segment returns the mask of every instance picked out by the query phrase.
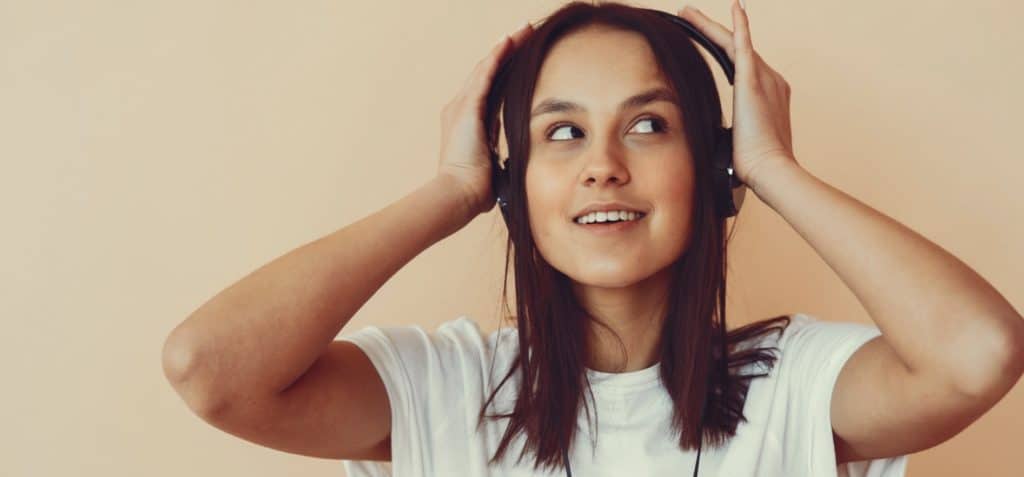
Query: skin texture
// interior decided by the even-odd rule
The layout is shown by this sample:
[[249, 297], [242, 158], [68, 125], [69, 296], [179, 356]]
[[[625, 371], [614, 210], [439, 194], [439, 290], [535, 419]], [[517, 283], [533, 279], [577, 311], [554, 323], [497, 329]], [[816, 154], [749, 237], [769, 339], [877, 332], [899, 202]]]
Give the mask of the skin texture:
[[[682, 113], [674, 102], [662, 100], [620, 111], [619, 104], [629, 97], [659, 86], [673, 93], [643, 35], [602, 26], [591, 26], [563, 37], [551, 50], [540, 71], [531, 111], [548, 98], [578, 102], [586, 110], [551, 112], [533, 117], [530, 124], [531, 149], [526, 174], [526, 188], [530, 222], [539, 253], [548, 263], [572, 279], [574, 292], [581, 305], [594, 317], [609, 325], [624, 341], [626, 356], [619, 344], [602, 326], [591, 326], [589, 338], [594, 344], [588, 367], [604, 372], [624, 372], [646, 368], [656, 363], [658, 338], [668, 289], [669, 267], [685, 251], [691, 226], [694, 180], [694, 163], [682, 127]], [[578, 211], [594, 201], [621, 201], [648, 213], [629, 230], [604, 237], [590, 232], [571, 221]]]

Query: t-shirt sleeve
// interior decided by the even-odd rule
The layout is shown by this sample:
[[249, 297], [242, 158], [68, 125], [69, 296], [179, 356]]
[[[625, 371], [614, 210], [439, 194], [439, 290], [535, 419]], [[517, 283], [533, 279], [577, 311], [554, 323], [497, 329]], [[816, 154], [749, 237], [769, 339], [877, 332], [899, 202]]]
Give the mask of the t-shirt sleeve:
[[[795, 469], [809, 469], [808, 475], [827, 477], [904, 477], [908, 455], [851, 462], [837, 466], [831, 422], [831, 400], [835, 384], [843, 366], [854, 352], [871, 339], [882, 334], [877, 327], [858, 323], [824, 321], [805, 314], [794, 314], [793, 319], [780, 338], [778, 345], [781, 355], [778, 362], [778, 378], [783, 381], [787, 399], [778, 400], [775, 406], [785, 406], [786, 426], [781, 435], [782, 445]], [[799, 472], [792, 475], [803, 475]]]
[[[450, 413], [461, 408], [468, 390], [478, 386], [483, 355], [483, 338], [476, 323], [467, 317], [460, 317], [441, 324], [435, 332], [426, 332], [420, 325], [383, 327], [367, 326], [354, 332], [342, 334], [339, 339], [352, 342], [364, 351], [374, 366], [385, 386], [391, 409], [391, 439], [392, 455], [391, 468], [395, 475], [410, 476], [431, 475], [434, 437], [451, 424]], [[346, 470], [363, 472], [367, 475], [392, 475], [382, 471], [379, 463], [368, 461], [348, 461]]]

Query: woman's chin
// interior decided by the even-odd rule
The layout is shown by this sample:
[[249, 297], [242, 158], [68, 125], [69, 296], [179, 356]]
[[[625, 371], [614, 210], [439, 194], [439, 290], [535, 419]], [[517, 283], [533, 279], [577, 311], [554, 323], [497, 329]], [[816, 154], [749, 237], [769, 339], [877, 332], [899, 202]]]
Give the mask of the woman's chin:
[[574, 274], [566, 274], [578, 285], [603, 288], [621, 288], [631, 286], [642, 280], [646, 275], [633, 264], [623, 264], [619, 265], [611, 265], [586, 269]]

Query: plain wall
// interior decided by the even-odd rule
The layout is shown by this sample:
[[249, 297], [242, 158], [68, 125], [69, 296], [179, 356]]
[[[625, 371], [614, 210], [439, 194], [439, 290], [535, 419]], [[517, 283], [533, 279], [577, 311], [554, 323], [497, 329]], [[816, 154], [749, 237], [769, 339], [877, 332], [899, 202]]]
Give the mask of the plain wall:
[[[264, 263], [387, 206], [436, 174], [440, 135], [439, 112], [499, 36], [553, 11], [561, 1], [346, 2], [156, 1], [28, 2], [0, 1], [0, 131], [2, 239], [0, 302], [4, 306], [0, 471], [1, 476], [106, 475], [341, 476], [341, 462], [269, 450], [216, 429], [193, 414], [164, 379], [160, 350], [169, 332], [207, 299]], [[991, 282], [1020, 311], [1024, 300], [1019, 271], [1024, 268], [1024, 210], [1018, 194], [1024, 175], [1020, 149], [1023, 6], [1006, 0], [910, 2], [747, 1], [755, 47], [792, 85], [792, 120], [796, 159], [813, 174], [910, 227], [954, 254]], [[801, 311], [829, 320], [872, 323], [852, 293], [785, 221], [751, 193], [740, 216], [731, 251], [729, 321], [732, 327], [771, 315]], [[435, 325], [466, 313], [488, 331], [496, 328], [505, 234], [496, 208], [456, 234], [424, 251], [373, 296], [343, 331], [374, 325]], [[910, 457], [909, 476], [1019, 476], [1020, 429], [1024, 427], [1024, 394], [1019, 386], [958, 437]], [[694, 2], [731, 30], [728, 0]], [[731, 117], [732, 91], [715, 65], [727, 117]], [[684, 4], [659, 1], [634, 4], [675, 12]]]

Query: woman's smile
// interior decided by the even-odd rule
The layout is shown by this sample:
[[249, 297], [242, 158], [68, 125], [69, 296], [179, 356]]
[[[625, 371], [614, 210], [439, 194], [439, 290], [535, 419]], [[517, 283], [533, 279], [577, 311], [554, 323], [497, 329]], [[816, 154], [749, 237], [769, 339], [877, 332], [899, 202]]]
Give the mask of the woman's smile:
[[631, 220], [624, 220], [608, 222], [599, 222], [584, 224], [578, 222], [574, 222], [575, 225], [589, 232], [599, 236], [606, 236], [637, 229], [637, 224], [642, 222], [647, 217], [644, 213]]

